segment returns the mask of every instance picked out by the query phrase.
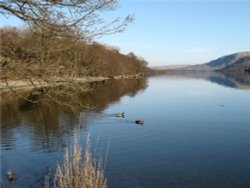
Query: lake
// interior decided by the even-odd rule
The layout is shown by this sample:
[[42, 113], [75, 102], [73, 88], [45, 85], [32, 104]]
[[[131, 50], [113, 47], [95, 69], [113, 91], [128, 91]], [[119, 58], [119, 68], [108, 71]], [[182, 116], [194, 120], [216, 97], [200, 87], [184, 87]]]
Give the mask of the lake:
[[[76, 128], [80, 128], [80, 142], [84, 147], [87, 134], [90, 133], [92, 153], [96, 156], [102, 156], [104, 163], [109, 188], [234, 188], [245, 188], [250, 187], [250, 74], [242, 74], [201, 73], [179, 73], [152, 77], [145, 79], [110, 80], [92, 84], [92, 91], [83, 95], [81, 99], [82, 104], [87, 104], [93, 108], [81, 109], [81, 123], [79, 127], [79, 114], [73, 113], [65, 107], [50, 103], [38, 105], [29, 105], [14, 98], [2, 97], [1, 138], [1, 182], [8, 187], [43, 187], [44, 175], [50, 168], [52, 176], [58, 163], [62, 162], [65, 148], [68, 142], [72, 142], [72, 138]], [[19, 177], [10, 183], [6, 181], [5, 173], [9, 168]], [[125, 118], [118, 118], [113, 115], [119, 112], [125, 112]], [[133, 122], [138, 119], [144, 119], [144, 125], [138, 125]]]

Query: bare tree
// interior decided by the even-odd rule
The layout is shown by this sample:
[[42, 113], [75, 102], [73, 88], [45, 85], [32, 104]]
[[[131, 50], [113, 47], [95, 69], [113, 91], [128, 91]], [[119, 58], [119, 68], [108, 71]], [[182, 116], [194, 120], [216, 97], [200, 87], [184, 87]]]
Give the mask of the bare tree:
[[85, 36], [90, 37], [94, 37], [106, 34], [111, 34], [122, 31], [126, 28], [129, 23], [133, 21], [133, 16], [129, 15], [122, 20], [118, 18], [112, 20], [108, 22], [102, 17], [103, 13], [107, 11], [111, 11], [116, 9], [118, 4], [117, 0], [38, 0], [4, 0], [0, 2], [0, 14], [7, 16], [11, 15], [17, 17], [30, 25], [35, 26], [43, 30], [48, 30], [53, 31], [53, 34], [62, 34], [70, 28], [71, 30], [75, 29], [82, 32]]
[[[70, 101], [58, 100], [57, 96], [68, 98], [80, 103], [76, 98], [82, 90], [73, 79], [61, 79], [57, 71], [52, 67], [66, 67], [67, 71], [67, 77], [71, 78], [78, 75], [79, 70], [83, 71], [84, 68], [78, 66], [83, 64], [87, 57], [82, 55], [88, 51], [88, 45], [91, 40], [95, 37], [112, 34], [124, 31], [128, 25], [133, 21], [133, 16], [129, 15], [123, 19], [116, 18], [112, 20], [106, 21], [103, 16], [104, 12], [114, 11], [118, 5], [118, 0], [26, 0], [0, 0], [0, 14], [6, 17], [10, 16], [14, 16], [26, 23], [29, 29], [21, 34], [10, 29], [11, 32], [1, 32], [1, 52], [0, 56], [1, 60], [1, 69], [3, 77], [7, 85], [14, 76], [19, 79], [28, 81], [32, 87], [39, 91], [44, 96], [59, 103], [64, 102], [68, 102], [67, 106], [72, 106]], [[50, 86], [54, 88], [53, 90], [47, 88], [42, 86]], [[3, 40], [8, 38], [14, 41], [10, 44], [9, 40]], [[63, 81], [64, 88], [59, 87]], [[87, 55], [91, 59], [96, 59]], [[25, 99], [33, 101], [26, 97]]]

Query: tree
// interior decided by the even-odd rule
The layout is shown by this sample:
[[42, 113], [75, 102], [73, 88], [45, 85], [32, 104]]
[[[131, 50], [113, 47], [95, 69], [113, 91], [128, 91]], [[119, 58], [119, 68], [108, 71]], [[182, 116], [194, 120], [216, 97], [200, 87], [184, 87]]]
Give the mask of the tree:
[[55, 34], [59, 35], [63, 34], [69, 30], [74, 31], [82, 32], [86, 38], [90, 38], [102, 35], [108, 34], [112, 34], [118, 32], [122, 32], [126, 28], [129, 23], [133, 21], [133, 16], [128, 15], [125, 19], [121, 20], [117, 18], [109, 22], [107, 22], [102, 18], [102, 14], [106, 11], [111, 11], [116, 9], [118, 4], [117, 0], [38, 0], [4, 0], [0, 2], [0, 14], [7, 16], [11, 15], [17, 17], [26, 23], [34, 27], [49, 31]]
[[[103, 13], [117, 9], [118, 0], [26, 0], [0, 0], [0, 15], [7, 16], [14, 16], [26, 23], [29, 28], [25, 33], [25, 40], [13, 40], [13, 44], [3, 40], [1, 44], [1, 71], [7, 85], [8, 85], [8, 75], [16, 75], [19, 79], [28, 80], [33, 87], [48, 98], [53, 98], [53, 100], [58, 101], [54, 91], [60, 96], [64, 96], [64, 98], [72, 98], [76, 101], [76, 97], [81, 90], [72, 79], [67, 79], [63, 90], [58, 85], [58, 76], [55, 80], [55, 69], [51, 68], [55, 65], [58, 67], [67, 67], [67, 76], [70, 77], [79, 75], [79, 65], [84, 63], [83, 51], [88, 51], [87, 44], [95, 37], [112, 34], [123, 31], [133, 19], [133, 16], [129, 15], [122, 20], [116, 18], [110, 21], [106, 21], [103, 17]], [[14, 31], [7, 36], [13, 36], [17, 39], [23, 39]], [[54, 89], [40, 88], [43, 84], [58, 88], [58, 90]], [[5, 31], [3, 31], [0, 38], [4, 38]], [[29, 100], [30, 98], [25, 98]]]

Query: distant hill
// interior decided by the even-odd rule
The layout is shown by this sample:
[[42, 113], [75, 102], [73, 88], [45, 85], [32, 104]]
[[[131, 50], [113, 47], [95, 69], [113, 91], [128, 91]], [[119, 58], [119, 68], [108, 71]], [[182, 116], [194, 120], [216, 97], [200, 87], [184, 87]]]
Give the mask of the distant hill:
[[232, 64], [222, 69], [224, 71], [237, 71], [241, 70], [242, 71], [246, 71], [250, 70], [250, 56], [247, 56], [243, 57], [239, 59]]
[[250, 67], [250, 52], [239, 52], [241, 53], [236, 53], [229, 55], [227, 55], [211, 61], [207, 63], [198, 65], [190, 66], [183, 69], [184, 70], [211, 71], [215, 71], [219, 70], [224, 71], [244, 71], [249, 69]]
[[157, 70], [173, 70], [180, 69], [192, 66], [189, 64], [181, 64], [179, 65], [168, 65], [155, 67], [152, 69]]

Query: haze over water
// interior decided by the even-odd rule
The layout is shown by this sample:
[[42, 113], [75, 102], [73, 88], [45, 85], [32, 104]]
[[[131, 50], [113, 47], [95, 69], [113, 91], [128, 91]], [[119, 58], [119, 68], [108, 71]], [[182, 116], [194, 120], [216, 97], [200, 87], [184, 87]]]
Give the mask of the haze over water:
[[[105, 171], [108, 181], [108, 187], [114, 188], [141, 187], [149, 188], [153, 187], [164, 188], [190, 187], [195, 188], [243, 188], [250, 187], [250, 94], [249, 73], [240, 78], [214, 74], [216, 75], [167, 75], [148, 78], [147, 80], [128, 80], [106, 81], [95, 85], [97, 89], [83, 97], [83, 103], [93, 104], [97, 109], [82, 111], [81, 142], [84, 148], [87, 133], [90, 132], [93, 153], [97, 152], [103, 156], [108, 152]], [[42, 180], [47, 167], [52, 170], [62, 161], [67, 140], [72, 140], [74, 130], [77, 126], [78, 118], [64, 108], [56, 105], [42, 106], [37, 106], [33, 109], [16, 102], [5, 102], [3, 97], [2, 108], [1, 135], [1, 149], [2, 173], [10, 169], [21, 177], [13, 181], [11, 187], [43, 187]], [[125, 118], [117, 118], [113, 116], [118, 112], [125, 112]], [[134, 124], [135, 119], [144, 119], [144, 126]], [[1, 181], [8, 185], [3, 174]]]

